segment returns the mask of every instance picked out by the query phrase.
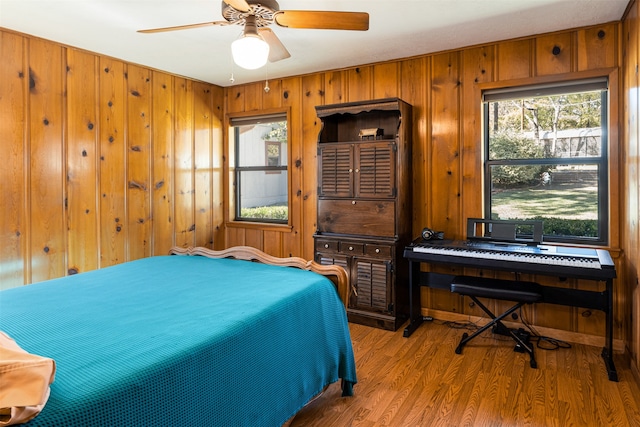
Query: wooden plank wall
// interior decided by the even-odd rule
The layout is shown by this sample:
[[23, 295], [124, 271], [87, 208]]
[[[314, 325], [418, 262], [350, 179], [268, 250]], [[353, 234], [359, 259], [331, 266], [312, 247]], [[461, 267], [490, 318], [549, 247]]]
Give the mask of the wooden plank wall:
[[224, 96], [222, 88], [186, 79], [40, 39], [4, 30], [0, 34], [0, 119], [0, 157], [4, 166], [0, 169], [0, 285], [6, 288], [86, 271], [152, 255], [166, 254], [172, 245], [223, 246], [222, 221], [222, 107]]
[[[616, 283], [616, 311], [615, 334], [618, 349], [630, 334], [630, 289], [624, 278], [624, 254], [620, 239], [622, 191], [619, 128], [621, 46], [620, 42], [621, 22], [601, 25], [518, 39], [399, 60], [270, 81], [271, 90], [266, 94], [263, 81], [225, 88], [225, 113], [229, 115], [263, 111], [270, 108], [289, 106], [298, 113], [290, 121], [291, 145], [293, 156], [291, 176], [292, 216], [291, 229], [227, 223], [226, 246], [248, 244], [278, 256], [294, 255], [312, 259], [316, 216], [317, 166], [316, 143], [320, 124], [313, 109], [317, 105], [392, 97], [399, 97], [414, 106], [413, 159], [413, 230], [416, 237], [424, 226], [444, 231], [448, 238], [463, 238], [466, 234], [466, 217], [482, 216], [481, 89], [603, 75], [609, 77], [611, 86], [611, 248], [620, 276]], [[540, 327], [568, 332], [561, 338], [601, 345], [605, 319], [602, 313], [568, 307], [540, 304], [524, 312], [528, 320]], [[467, 306], [464, 299], [446, 292], [423, 289], [422, 300], [423, 312], [441, 317], [480, 316], [479, 308]], [[600, 289], [603, 284], [573, 280], [562, 281], [541, 277], [527, 277], [545, 283], [587, 289]], [[225, 189], [229, 186], [230, 178], [226, 175]], [[494, 273], [474, 271], [486, 275]]]
[[[636, 361], [639, 343], [637, 274], [638, 266], [638, 76], [632, 58], [638, 59], [638, 6], [635, 2], [624, 23], [610, 23], [387, 62], [272, 80], [267, 94], [263, 81], [224, 89], [6, 30], [0, 30], [0, 142], [3, 166], [0, 170], [0, 286], [10, 287], [102, 267], [146, 256], [165, 253], [171, 245], [198, 245], [220, 248], [246, 243], [278, 256], [293, 255], [312, 259], [316, 212], [316, 144], [319, 128], [314, 106], [318, 105], [398, 96], [414, 106], [413, 159], [414, 235], [425, 225], [444, 231], [451, 238], [463, 237], [466, 217], [482, 215], [481, 173], [480, 92], [484, 88], [606, 74], [612, 81], [611, 174], [611, 250], [617, 264], [615, 338], [633, 344]], [[291, 116], [291, 227], [269, 227], [228, 223], [228, 138], [225, 114], [244, 114], [272, 109], [289, 109]], [[604, 323], [601, 313], [542, 304], [524, 313], [537, 325], [586, 337], [600, 344]], [[477, 308], [468, 307], [460, 297], [425, 289], [422, 296], [423, 312], [444, 315], [479, 315]], [[568, 281], [557, 284], [592, 289], [593, 283]], [[622, 78], [623, 48], [628, 61]]]
[[623, 22], [623, 76], [624, 108], [623, 117], [624, 129], [623, 146], [625, 151], [623, 197], [626, 201], [623, 228], [623, 245], [627, 261], [626, 277], [630, 288], [627, 296], [631, 302], [631, 325], [628, 346], [635, 364], [631, 363], [636, 376], [640, 380], [640, 287], [639, 283], [640, 267], [640, 70], [640, 1], [631, 2]]

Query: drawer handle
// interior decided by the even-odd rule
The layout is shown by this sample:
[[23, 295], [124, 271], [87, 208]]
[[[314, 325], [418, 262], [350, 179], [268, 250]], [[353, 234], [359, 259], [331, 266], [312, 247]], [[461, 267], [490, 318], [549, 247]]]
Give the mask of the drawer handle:
[[356, 167], [355, 172], [358, 173], [359, 171], [358, 167], [357, 169]]
[[349, 173], [352, 173], [353, 171], [353, 169], [349, 169]]
[[378, 253], [380, 253], [380, 249], [378, 248], [376, 248], [375, 252]]
[[354, 205], [356, 204], [356, 201], [354, 200], [353, 199], [351, 203], [353, 204], [351, 205]]
[[348, 249], [350, 250], [348, 251], [353, 251], [354, 248], [351, 246], [350, 245]]
[[324, 248], [329, 248], [329, 244], [325, 243], [324, 246]]

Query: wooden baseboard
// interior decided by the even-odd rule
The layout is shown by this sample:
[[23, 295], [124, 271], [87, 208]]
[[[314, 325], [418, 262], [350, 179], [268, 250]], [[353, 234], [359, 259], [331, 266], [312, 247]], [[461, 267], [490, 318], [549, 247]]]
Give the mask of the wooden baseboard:
[[[545, 327], [535, 326], [533, 327], [539, 334], [570, 343], [588, 345], [598, 347], [604, 347], [605, 343], [605, 338], [601, 336], [597, 336]], [[481, 326], [489, 322], [488, 318], [426, 308], [422, 308], [421, 312], [423, 316], [429, 316], [439, 320], [460, 322], [469, 321]], [[615, 352], [625, 353], [625, 346], [623, 341], [619, 339], [614, 339], [613, 346]], [[517, 322], [503, 321], [504, 324], [510, 327], [515, 328], [523, 327], [522, 323]], [[636, 366], [636, 373], [638, 372]]]
[[630, 369], [636, 381], [636, 383], [640, 385], [640, 372], [638, 364], [637, 364], [632, 360], [631, 359], [630, 365]]

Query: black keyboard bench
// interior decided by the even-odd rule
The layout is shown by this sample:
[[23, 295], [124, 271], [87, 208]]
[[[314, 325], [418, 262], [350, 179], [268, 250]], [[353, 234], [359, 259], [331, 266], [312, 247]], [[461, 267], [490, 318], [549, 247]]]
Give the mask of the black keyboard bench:
[[[460, 342], [455, 351], [457, 355], [461, 354], [463, 346], [489, 328], [494, 326], [498, 330], [508, 333], [516, 342], [516, 348], [523, 352], [527, 352], [530, 356], [530, 365], [533, 369], [537, 367], [532, 345], [524, 340], [520, 335], [504, 325], [502, 320], [525, 304], [539, 302], [542, 298], [541, 287], [539, 283], [496, 279], [491, 278], [467, 276], [455, 276], [450, 285], [451, 292], [468, 296], [485, 312], [493, 319], [470, 335], [464, 333]], [[517, 302], [514, 306], [498, 316], [494, 315], [478, 298], [489, 298]]]

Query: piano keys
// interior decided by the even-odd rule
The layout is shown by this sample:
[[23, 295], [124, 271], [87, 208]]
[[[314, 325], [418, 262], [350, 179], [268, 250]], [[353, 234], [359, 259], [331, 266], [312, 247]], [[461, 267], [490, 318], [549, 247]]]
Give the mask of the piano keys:
[[412, 257], [419, 258], [426, 262], [458, 264], [462, 266], [480, 268], [487, 268], [536, 274], [540, 273], [540, 265], [545, 265], [553, 276], [591, 279], [595, 276], [604, 279], [615, 277], [615, 267], [608, 251], [599, 249], [543, 245], [532, 245], [468, 240], [462, 241], [431, 240], [413, 243], [405, 249], [405, 258], [408, 251], [412, 253]]

